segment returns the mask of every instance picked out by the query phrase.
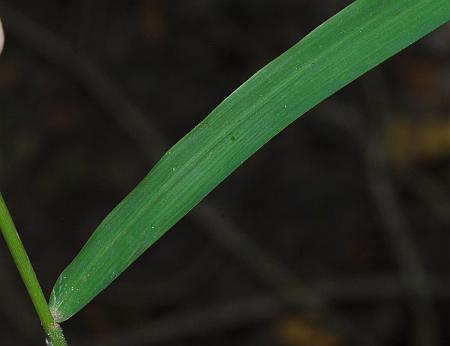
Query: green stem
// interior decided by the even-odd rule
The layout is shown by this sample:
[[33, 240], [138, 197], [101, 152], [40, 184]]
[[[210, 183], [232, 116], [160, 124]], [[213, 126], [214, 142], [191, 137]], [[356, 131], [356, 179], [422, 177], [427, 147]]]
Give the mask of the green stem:
[[53, 346], [67, 346], [61, 327], [55, 321], [51, 313], [47, 302], [28, 256], [2, 196], [0, 192], [0, 229], [18, 270], [28, 292], [48, 339]]

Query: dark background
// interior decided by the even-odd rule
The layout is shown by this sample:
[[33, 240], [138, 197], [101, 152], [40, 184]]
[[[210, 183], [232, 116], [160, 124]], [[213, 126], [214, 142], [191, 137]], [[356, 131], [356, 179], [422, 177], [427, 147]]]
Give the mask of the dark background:
[[[95, 300], [63, 326], [71, 345], [229, 345], [326, 346], [349, 345], [406, 345], [429, 346], [449, 344], [450, 146], [450, 28], [448, 24], [361, 78], [290, 126], [233, 174], [200, 205], [202, 211], [181, 221]], [[350, 1], [237, 0], [33, 1], [0, 1], [0, 12], [6, 31], [6, 48], [0, 60], [0, 186], [47, 295], [54, 282], [104, 216], [139, 182], [163, 153], [244, 80]], [[44, 345], [38, 321], [4, 244], [0, 244], [0, 345]]]

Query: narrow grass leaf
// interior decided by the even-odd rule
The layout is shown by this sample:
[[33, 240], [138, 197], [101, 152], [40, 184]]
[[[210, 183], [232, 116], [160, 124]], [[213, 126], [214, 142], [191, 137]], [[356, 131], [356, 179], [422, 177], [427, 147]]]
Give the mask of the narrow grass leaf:
[[59, 277], [51, 293], [50, 306], [55, 319], [60, 322], [68, 319], [82, 308], [115, 279], [147, 249], [197, 204], [222, 181], [262, 146], [291, 123], [320, 102], [358, 77], [449, 20], [450, 16], [450, 0], [358, 0], [325, 22], [287, 51], [255, 74], [227, 98], [198, 125], [167, 152], [143, 180], [101, 223], [75, 258]]

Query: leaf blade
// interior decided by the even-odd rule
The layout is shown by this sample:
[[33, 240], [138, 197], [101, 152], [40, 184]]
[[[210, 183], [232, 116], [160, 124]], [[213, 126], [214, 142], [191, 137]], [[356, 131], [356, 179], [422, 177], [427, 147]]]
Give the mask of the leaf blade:
[[254, 75], [227, 98], [198, 125], [167, 152], [144, 179], [102, 222], [77, 256], [59, 277], [51, 294], [50, 306], [57, 321], [63, 321], [71, 317], [106, 287], [125, 269], [235, 169], [284, 128], [321, 101], [378, 64], [449, 20], [450, 14], [450, 3], [446, 0], [396, 0], [358, 0], [317, 28], [294, 46]]

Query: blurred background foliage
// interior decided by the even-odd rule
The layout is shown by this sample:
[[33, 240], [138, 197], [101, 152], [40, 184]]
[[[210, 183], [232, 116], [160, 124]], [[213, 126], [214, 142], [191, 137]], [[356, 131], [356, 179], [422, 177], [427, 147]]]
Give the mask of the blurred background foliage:
[[[268, 345], [293, 346], [382, 345], [442, 346], [449, 343], [450, 251], [450, 28], [448, 24], [341, 91], [288, 128], [239, 169], [206, 199], [220, 211], [201, 224], [189, 217], [183, 220], [101, 295], [63, 326], [72, 345]], [[47, 294], [61, 270], [68, 264], [103, 217], [140, 181], [166, 148], [152, 143], [158, 135], [173, 144], [249, 76], [351, 1], [159, 0], [106, 1], [98, 0], [33, 2], [22, 0], [0, 1], [0, 15], [5, 24], [6, 44], [0, 64], [0, 185]], [[34, 345], [43, 343], [39, 325], [4, 244], [0, 244], [0, 340], [2, 345]]]

